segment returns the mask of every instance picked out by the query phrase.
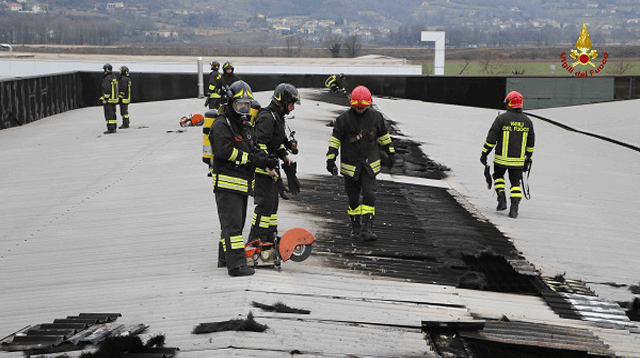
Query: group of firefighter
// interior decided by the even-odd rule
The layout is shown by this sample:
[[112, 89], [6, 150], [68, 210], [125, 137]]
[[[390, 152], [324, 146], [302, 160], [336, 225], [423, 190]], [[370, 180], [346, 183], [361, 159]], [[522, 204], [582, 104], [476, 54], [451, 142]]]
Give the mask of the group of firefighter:
[[[275, 87], [268, 106], [262, 108], [254, 96], [250, 85], [238, 77], [231, 62], [225, 62], [219, 74], [220, 63], [212, 61], [205, 107], [210, 108], [205, 114], [203, 130], [203, 162], [209, 166], [208, 174], [212, 179], [221, 232], [218, 248], [217, 267], [226, 267], [230, 276], [246, 276], [256, 273], [245, 253], [245, 243], [242, 234], [245, 224], [249, 195], [254, 196], [255, 208], [247, 243], [258, 239], [263, 243], [274, 244], [277, 233], [279, 197], [287, 198], [286, 193], [294, 194], [300, 193], [300, 184], [296, 175], [297, 164], [290, 156], [298, 153], [298, 143], [291, 133], [287, 134], [286, 116], [291, 113], [300, 102], [299, 90], [291, 83], [281, 83]], [[395, 162], [396, 153], [382, 114], [372, 107], [372, 95], [367, 87], [358, 85], [349, 93], [350, 108], [336, 118], [326, 155], [326, 170], [334, 176], [342, 174], [348, 201], [347, 211], [351, 224], [350, 239], [367, 243], [378, 240], [373, 230], [377, 184], [376, 177], [383, 163], [391, 170]], [[523, 175], [531, 166], [535, 137], [532, 121], [522, 112], [523, 96], [512, 90], [505, 99], [506, 112], [497, 116], [489, 130], [479, 159], [486, 167], [489, 154], [495, 147], [493, 181], [498, 203], [496, 211], [507, 210], [506, 184], [504, 177], [508, 170], [510, 185], [510, 217], [516, 218], [523, 193], [522, 183]], [[130, 101], [130, 82], [126, 65], [120, 68], [120, 79], [113, 76], [111, 65], [105, 63], [102, 99], [109, 132], [116, 132], [115, 105], [120, 102], [124, 129], [129, 125], [127, 105]], [[330, 76], [324, 85], [332, 91], [347, 93], [344, 87], [344, 74]], [[271, 245], [261, 257], [276, 260], [275, 246]], [[281, 169], [287, 177], [287, 187], [283, 184]], [[340, 166], [335, 165], [340, 154]]]
[[130, 124], [128, 107], [131, 101], [131, 80], [129, 76], [129, 68], [126, 66], [121, 66], [119, 76], [116, 76], [113, 72], [113, 67], [109, 62], [103, 65], [103, 77], [101, 85], [102, 96], [99, 98], [103, 105], [105, 119], [107, 126], [107, 131], [103, 132], [106, 134], [116, 132], [117, 122], [116, 106], [119, 104], [120, 108], [120, 113], [122, 117], [122, 124], [119, 129], [128, 129]]

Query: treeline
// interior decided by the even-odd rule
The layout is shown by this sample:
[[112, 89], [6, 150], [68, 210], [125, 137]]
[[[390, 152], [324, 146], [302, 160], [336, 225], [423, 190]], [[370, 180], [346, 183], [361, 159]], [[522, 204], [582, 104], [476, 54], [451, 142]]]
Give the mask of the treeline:
[[[439, 31], [445, 31], [447, 47], [463, 48], [472, 46], [483, 45], [489, 47], [507, 47], [520, 46], [551, 47], [563, 44], [576, 42], [580, 35], [581, 27], [577, 23], [560, 28], [549, 26], [538, 27], [526, 26], [501, 30], [478, 26], [450, 26], [444, 27]], [[383, 45], [425, 46], [421, 39], [421, 32], [428, 28], [425, 24], [401, 25], [397, 30], [390, 33]], [[640, 34], [636, 29], [623, 27], [604, 34], [600, 29], [588, 29], [591, 42], [595, 44], [603, 44], [607, 42], [616, 42], [623, 43], [636, 41]]]
[[66, 17], [53, 18], [49, 16], [24, 14], [12, 14], [8, 16], [0, 16], [0, 42], [15, 44], [61, 44], [84, 45], [113, 45], [119, 41], [121, 34], [116, 23], [112, 20], [90, 19], [92, 20], [73, 19]]

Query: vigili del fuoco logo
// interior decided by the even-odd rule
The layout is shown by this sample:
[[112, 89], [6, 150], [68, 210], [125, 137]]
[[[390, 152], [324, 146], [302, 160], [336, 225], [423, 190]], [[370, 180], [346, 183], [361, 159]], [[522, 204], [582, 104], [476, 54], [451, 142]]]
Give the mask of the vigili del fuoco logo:
[[[567, 58], [565, 56], [566, 52], [563, 52], [560, 56], [562, 60], [562, 67], [568, 72], [578, 77], [583, 77], [592, 76], [598, 73], [603, 69], [608, 57], [608, 53], [604, 52], [602, 61], [597, 68], [593, 61], [598, 55], [597, 50], [591, 50], [591, 46], [592, 46], [586, 24], [583, 24], [581, 32], [576, 44], [577, 50], [571, 50], [570, 57], [576, 60], [571, 64], [567, 62]], [[576, 65], [578, 69], [576, 72]]]

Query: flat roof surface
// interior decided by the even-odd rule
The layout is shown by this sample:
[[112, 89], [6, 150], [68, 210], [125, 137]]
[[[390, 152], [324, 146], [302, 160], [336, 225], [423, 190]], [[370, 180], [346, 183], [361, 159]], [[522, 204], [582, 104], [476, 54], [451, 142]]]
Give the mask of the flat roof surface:
[[[189, 99], [130, 105], [131, 128], [110, 136], [101, 134], [106, 128], [101, 107], [86, 108], [49, 117], [23, 126], [0, 131], [0, 272], [0, 338], [25, 327], [84, 312], [119, 312], [121, 324], [148, 324], [150, 334], [166, 334], [167, 346], [180, 347], [179, 357], [222, 356], [281, 357], [299, 351], [301, 356], [436, 356], [421, 330], [423, 321], [471, 323], [480, 319], [502, 319], [592, 331], [615, 355], [640, 357], [640, 334], [624, 329], [609, 329], [585, 320], [564, 319], [554, 312], [542, 297], [481, 291], [374, 276], [325, 264], [327, 255], [317, 252], [302, 263], [284, 262], [281, 271], [261, 269], [252, 277], [230, 278], [224, 269], [216, 269], [218, 222], [210, 179], [201, 160], [202, 127], [180, 128], [177, 121], [186, 114], [203, 113], [203, 100]], [[544, 275], [565, 274], [565, 278], [581, 280], [603, 299], [627, 301], [634, 297], [628, 289], [640, 282], [637, 258], [640, 204], [633, 185], [640, 172], [637, 152], [535, 120], [537, 140], [530, 180], [532, 199], [521, 204], [521, 216], [515, 220], [495, 211], [495, 197], [486, 188], [479, 159], [484, 137], [497, 111], [375, 97], [374, 102], [406, 136], [420, 142], [428, 157], [451, 168], [448, 178], [438, 181], [383, 175], [380, 179], [446, 188], [457, 195], [470, 212], [487, 219], [511, 239], [522, 255]], [[332, 129], [325, 125], [345, 107], [307, 98], [319, 90], [302, 89], [302, 102], [288, 122], [300, 142], [299, 178], [327, 177], [324, 157]], [[246, 317], [251, 310], [257, 322], [269, 325], [267, 332], [227, 332], [195, 335], [190, 332], [198, 324]], [[324, 220], [303, 212], [296, 203], [280, 201], [279, 228], [303, 227], [318, 233]], [[253, 301], [270, 305], [280, 301], [291, 307], [311, 310], [309, 316], [264, 312], [252, 306]], [[616, 112], [616, 103], [575, 107], [575, 116]], [[256, 93], [258, 100], [266, 106], [272, 93]], [[21, 351], [0, 355], [21, 358]], [[545, 110], [544, 116], [554, 118], [553, 110]]]

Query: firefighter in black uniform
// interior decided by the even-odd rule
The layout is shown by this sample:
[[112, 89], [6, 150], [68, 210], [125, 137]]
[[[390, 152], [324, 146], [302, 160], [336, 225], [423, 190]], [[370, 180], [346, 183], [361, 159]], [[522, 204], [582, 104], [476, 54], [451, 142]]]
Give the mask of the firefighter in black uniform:
[[523, 96], [515, 91], [511, 91], [505, 99], [507, 111], [495, 119], [488, 133], [482, 152], [480, 160], [483, 165], [487, 166], [487, 157], [494, 147], [496, 148], [494, 156], [494, 168], [493, 179], [498, 202], [497, 211], [507, 210], [504, 175], [508, 169], [509, 174], [511, 207], [509, 213], [510, 217], [517, 218], [519, 205], [523, 195], [521, 185], [523, 174], [530, 166], [534, 149], [535, 136], [532, 121], [522, 112], [523, 102]]
[[251, 136], [250, 114], [253, 95], [250, 86], [243, 81], [237, 81], [231, 85], [226, 95], [228, 99], [221, 109], [221, 113], [214, 121], [209, 135], [214, 157], [211, 172], [221, 230], [218, 259], [218, 267], [227, 267], [229, 276], [244, 276], [254, 274], [254, 269], [247, 266], [247, 261], [242, 234], [246, 216], [248, 196], [252, 194], [253, 171], [256, 167], [265, 168], [275, 168], [278, 159], [264, 157], [258, 153], [254, 153]]
[[349, 202], [348, 212], [350, 216], [352, 226], [351, 239], [359, 238], [364, 241], [376, 241], [377, 235], [372, 232], [372, 226], [375, 213], [375, 192], [377, 188], [376, 176], [380, 171], [381, 166], [380, 147], [383, 147], [388, 154], [387, 165], [390, 169], [395, 161], [395, 152], [391, 138], [386, 128], [382, 114], [370, 107], [372, 102], [370, 90], [363, 86], [358, 86], [351, 92], [351, 108], [342, 114], [336, 119], [327, 154], [327, 170], [335, 176], [338, 172], [335, 162], [340, 148], [342, 146], [340, 172], [345, 177], [345, 187]]
[[208, 84], [208, 89], [207, 98], [205, 104], [209, 109], [213, 110], [217, 110], [219, 106], [220, 99], [220, 95], [216, 89], [216, 81], [221, 75], [219, 72], [220, 63], [216, 61], [210, 63], [211, 67], [211, 71], [209, 75]]
[[131, 80], [129, 76], [129, 70], [127, 66], [120, 66], [120, 75], [118, 79], [120, 113], [122, 117], [123, 122], [119, 129], [124, 129], [129, 128], [130, 123], [129, 116], [128, 107], [131, 100]]
[[[288, 149], [297, 149], [297, 143], [291, 143], [285, 132], [285, 116], [295, 109], [295, 105], [300, 103], [299, 91], [290, 83], [281, 83], [275, 89], [270, 103], [267, 107], [260, 110], [255, 122], [254, 138], [259, 150], [267, 156], [276, 157], [283, 161], [283, 168], [287, 174], [287, 182], [291, 193], [296, 195], [299, 191], [299, 185], [295, 176], [295, 164], [288, 156]], [[259, 239], [264, 243], [274, 243], [276, 236], [278, 220], [277, 216], [279, 187], [282, 183], [279, 168], [272, 170], [260, 168], [255, 169], [255, 186], [254, 201], [256, 205], [253, 217], [249, 241]], [[275, 249], [268, 249], [264, 257], [269, 257], [266, 261], [275, 259]]]
[[223, 73], [219, 76], [215, 82], [215, 90], [219, 95], [223, 95], [222, 91], [226, 91], [224, 88], [229, 86], [233, 83], [241, 79], [234, 73], [234, 65], [228, 61], [223, 64]]
[[115, 75], [112, 71], [113, 69], [111, 64], [107, 63], [103, 66], [104, 74], [101, 86], [102, 95], [100, 99], [103, 105], [105, 119], [107, 123], [107, 130], [103, 133], [115, 133], [117, 126], [116, 106], [119, 100], [118, 95], [119, 92], [117, 79]]
[[328, 77], [325, 81], [325, 87], [330, 89], [330, 91], [335, 92], [339, 92], [346, 93], [345, 85], [344, 83], [345, 79], [345, 75], [342, 73], [338, 74], [340, 75], [335, 75], [335, 74]]

